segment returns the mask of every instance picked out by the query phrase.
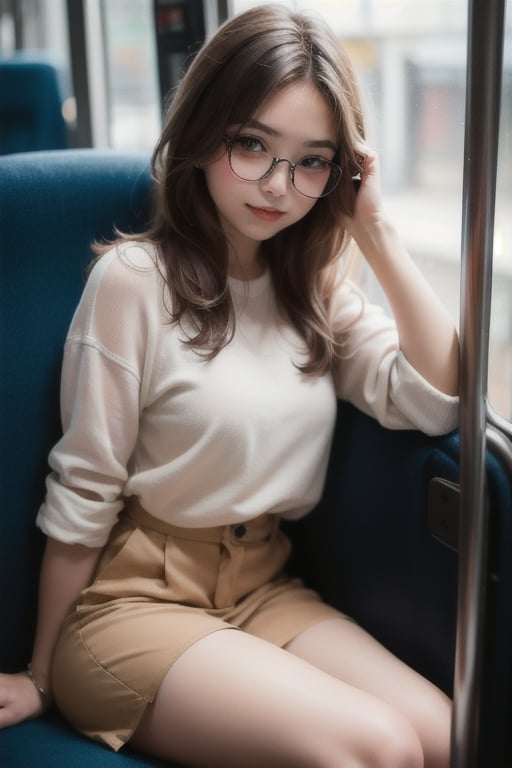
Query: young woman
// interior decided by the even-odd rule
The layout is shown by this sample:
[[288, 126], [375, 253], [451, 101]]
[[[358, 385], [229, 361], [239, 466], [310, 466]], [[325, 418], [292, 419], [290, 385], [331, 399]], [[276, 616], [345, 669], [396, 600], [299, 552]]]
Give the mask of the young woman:
[[[247, 12], [226, 23], [200, 51], [173, 98], [154, 158], [156, 204], [152, 227], [140, 238], [122, 237], [99, 258], [90, 275], [66, 342], [62, 387], [63, 437], [51, 453], [47, 495], [37, 520], [48, 538], [41, 576], [39, 620], [30, 673], [0, 677], [0, 726], [40, 714], [53, 700], [74, 727], [118, 750], [127, 741], [148, 753], [191, 766], [215, 767], [440, 768], [449, 762], [450, 704], [446, 696], [384, 649], [362, 629], [285, 573], [290, 546], [278, 523], [303, 517], [320, 498], [334, 422], [336, 395], [349, 400], [390, 427], [442, 433], [456, 426], [458, 339], [451, 321], [409, 258], [381, 207], [378, 159], [365, 143], [362, 113], [353, 71], [338, 43], [319, 21], [268, 5]], [[342, 277], [349, 244], [355, 243], [379, 280], [395, 316], [391, 323]]]

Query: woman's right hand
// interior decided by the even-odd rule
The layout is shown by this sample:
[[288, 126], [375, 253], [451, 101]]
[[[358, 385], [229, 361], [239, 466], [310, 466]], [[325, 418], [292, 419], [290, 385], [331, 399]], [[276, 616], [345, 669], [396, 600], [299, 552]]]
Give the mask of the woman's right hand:
[[52, 657], [60, 627], [71, 607], [76, 601], [80, 592], [89, 582], [101, 550], [78, 545], [66, 544], [48, 537], [44, 555], [40, 578], [38, 621], [32, 657], [35, 681], [47, 692], [48, 696], [41, 693], [26, 671], [14, 674], [0, 674], [0, 729], [26, 720], [38, 717], [50, 708], [52, 702], [51, 679], [50, 673]]
[[38, 691], [26, 672], [12, 674], [0, 674], [0, 728], [7, 727], [26, 720], [38, 717], [50, 708], [51, 701]]

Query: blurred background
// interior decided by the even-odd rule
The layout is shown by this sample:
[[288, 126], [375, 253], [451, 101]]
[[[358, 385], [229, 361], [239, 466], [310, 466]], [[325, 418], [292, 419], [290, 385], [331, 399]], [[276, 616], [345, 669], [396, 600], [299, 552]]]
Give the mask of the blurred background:
[[[419, 266], [459, 323], [459, 298], [466, 59], [467, 1], [461, 0], [297, 0], [280, 4], [322, 15], [351, 55], [359, 75], [366, 104], [369, 141], [380, 153], [386, 206]], [[247, 0], [0, 0], [0, 72], [2, 63], [33, 56], [51, 62], [58, 76], [67, 147], [87, 146], [150, 150], [158, 136], [165, 101], [200, 42], [228, 17], [259, 3]], [[490, 338], [489, 395], [492, 407], [502, 416], [512, 420], [512, 0], [507, 0], [507, 12], [494, 251], [493, 299]], [[370, 298], [384, 302], [374, 281], [363, 267], [360, 278]], [[2, 82], [0, 78], [0, 140], [6, 118], [2, 111]]]

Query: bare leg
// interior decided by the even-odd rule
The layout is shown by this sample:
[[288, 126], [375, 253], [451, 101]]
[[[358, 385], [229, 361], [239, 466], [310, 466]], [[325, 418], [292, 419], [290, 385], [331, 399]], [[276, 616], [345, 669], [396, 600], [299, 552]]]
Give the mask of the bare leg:
[[322, 622], [310, 628], [288, 644], [287, 650], [341, 680], [389, 703], [409, 720], [417, 732], [422, 743], [425, 759], [425, 768], [447, 768], [449, 764], [450, 742], [451, 702], [440, 690], [394, 656], [358, 625], [342, 619], [334, 619]]
[[131, 742], [141, 750], [168, 760], [177, 760], [188, 766], [211, 768], [370, 768], [423, 768], [423, 754], [417, 735], [406, 718], [384, 702], [337, 679], [295, 656], [264, 641], [239, 631], [222, 630], [201, 639], [180, 656], [166, 676], [152, 705], [148, 707]]

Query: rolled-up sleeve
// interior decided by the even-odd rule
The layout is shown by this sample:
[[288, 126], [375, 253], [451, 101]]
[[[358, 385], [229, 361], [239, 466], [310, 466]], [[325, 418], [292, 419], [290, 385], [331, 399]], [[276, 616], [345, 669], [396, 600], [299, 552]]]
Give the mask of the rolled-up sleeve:
[[133, 373], [98, 349], [82, 342], [69, 342], [66, 349], [62, 380], [63, 402], [62, 407], [64, 435], [49, 455], [49, 463], [52, 471], [47, 478], [47, 495], [36, 522], [46, 534], [69, 543], [80, 543], [93, 547], [104, 545], [123, 505], [121, 498], [127, 478], [127, 466], [136, 440], [139, 411], [140, 384]]
[[145, 382], [145, 371], [151, 370], [152, 343], [150, 307], [156, 302], [155, 271], [149, 257], [141, 253], [139, 267], [118, 256], [115, 250], [102, 258], [92, 272], [74, 317], [65, 345], [61, 384], [61, 412], [63, 436], [50, 453], [46, 498], [39, 511], [36, 523], [47, 535], [67, 543], [78, 543], [98, 548], [104, 545], [123, 505], [123, 493], [128, 476], [130, 461], [137, 439]]

